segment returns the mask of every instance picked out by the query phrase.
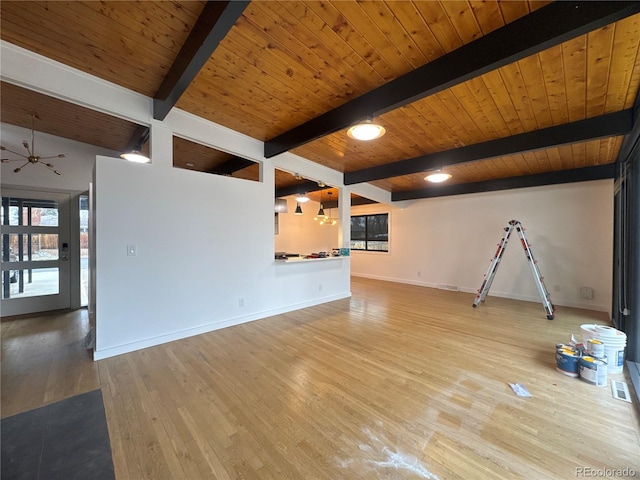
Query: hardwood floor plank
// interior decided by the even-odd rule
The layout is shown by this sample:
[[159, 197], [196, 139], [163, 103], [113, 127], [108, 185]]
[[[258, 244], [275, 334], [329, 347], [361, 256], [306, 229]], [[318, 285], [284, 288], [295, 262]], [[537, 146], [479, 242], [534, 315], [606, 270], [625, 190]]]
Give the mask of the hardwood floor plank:
[[[640, 432], [637, 406], [612, 399], [610, 388], [598, 388], [555, 370], [554, 345], [568, 340], [585, 323], [607, 324], [607, 314], [558, 306], [555, 321], [548, 321], [541, 304], [491, 297], [474, 309], [472, 294], [358, 278], [351, 279], [353, 297], [252, 322], [84, 365], [78, 348], [63, 348], [48, 329], [57, 324], [41, 319], [27, 323], [3, 322], [2, 403], [14, 411], [72, 393], [90, 384], [102, 386], [117, 478], [268, 479], [412, 478], [539, 479], [575, 478], [576, 468], [636, 468], [640, 452]], [[518, 398], [507, 384], [524, 382], [533, 397]], [[58, 324], [58, 336], [82, 338]], [[66, 321], [71, 330], [84, 328], [82, 321]], [[624, 374], [610, 376], [625, 381]]]
[[2, 338], [1, 389], [2, 418], [10, 416], [30, 410], [99, 388], [98, 366], [91, 358], [85, 347], [84, 339], [89, 329], [89, 321], [85, 309], [77, 312], [35, 315], [30, 317], [10, 317], [2, 320], [1, 327]]

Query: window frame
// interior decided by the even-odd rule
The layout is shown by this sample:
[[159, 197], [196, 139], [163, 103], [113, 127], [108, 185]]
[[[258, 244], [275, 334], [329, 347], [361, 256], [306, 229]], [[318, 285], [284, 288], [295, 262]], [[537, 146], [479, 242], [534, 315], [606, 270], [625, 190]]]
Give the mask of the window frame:
[[[390, 236], [389, 219], [390, 217], [389, 212], [382, 212], [380, 213], [375, 213], [352, 215], [350, 217], [350, 226], [352, 225], [353, 218], [365, 217], [365, 239], [358, 239], [355, 241], [364, 241], [365, 248], [353, 248], [353, 240], [351, 237], [352, 232], [350, 228], [350, 249], [355, 252], [365, 252], [390, 253]], [[382, 217], [382, 216], [386, 217], [386, 223], [387, 227], [386, 232], [386, 240], [387, 246], [385, 250], [377, 249], [370, 249], [368, 246], [369, 242], [380, 242], [380, 240], [369, 237], [369, 226], [368, 217]]]

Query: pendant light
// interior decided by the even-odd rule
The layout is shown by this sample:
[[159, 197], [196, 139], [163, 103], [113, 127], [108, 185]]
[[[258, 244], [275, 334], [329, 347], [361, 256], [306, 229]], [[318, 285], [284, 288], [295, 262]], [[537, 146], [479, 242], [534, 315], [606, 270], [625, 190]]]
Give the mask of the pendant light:
[[326, 215], [324, 211], [322, 200], [322, 192], [321, 190], [320, 197], [321, 195], [320, 202], [320, 207], [317, 214], [314, 218], [316, 221], [325, 217], [326, 217]]
[[[335, 225], [338, 223], [338, 219], [331, 216], [331, 207], [329, 215], [326, 215], [326, 214], [321, 203], [321, 208], [319, 212], [318, 211], [318, 216], [313, 219], [315, 220], [319, 220], [319, 225]], [[328, 192], [329, 198], [331, 198], [332, 192]]]
[[294, 213], [296, 215], [302, 215], [303, 213], [301, 207], [299, 203], [297, 203], [297, 206]]

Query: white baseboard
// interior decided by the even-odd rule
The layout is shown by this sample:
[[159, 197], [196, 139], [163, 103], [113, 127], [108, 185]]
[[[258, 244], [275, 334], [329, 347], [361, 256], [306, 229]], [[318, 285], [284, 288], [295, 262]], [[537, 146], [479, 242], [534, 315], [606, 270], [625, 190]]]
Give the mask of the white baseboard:
[[[351, 276], [391, 282], [407, 284], [432, 288], [438, 288], [439, 283], [424, 282], [394, 277], [389, 277], [357, 273], [351, 272]], [[610, 306], [600, 305], [596, 304], [567, 301], [562, 299], [558, 300], [551, 295], [551, 301], [556, 306], [563, 306], [588, 310], [606, 312], [610, 312]], [[489, 292], [488, 299], [492, 296], [496, 297], [533, 302], [542, 302], [539, 296], [526, 295], [509, 292], [492, 291]], [[478, 288], [462, 287], [458, 287], [459, 292], [477, 294]]]
[[129, 343], [106, 348], [94, 350], [93, 355], [94, 361], [100, 360], [119, 355], [154, 346], [225, 328], [266, 318], [272, 316], [318, 305], [329, 302], [351, 297], [351, 292], [347, 292], [289, 305], [269, 310], [253, 313], [248, 315], [221, 320], [203, 325], [182, 330]]

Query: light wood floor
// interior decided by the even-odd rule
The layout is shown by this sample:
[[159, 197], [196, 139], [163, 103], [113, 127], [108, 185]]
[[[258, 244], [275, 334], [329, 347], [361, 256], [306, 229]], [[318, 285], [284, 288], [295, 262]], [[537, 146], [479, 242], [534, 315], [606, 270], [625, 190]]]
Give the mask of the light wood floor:
[[[93, 363], [89, 360], [80, 343], [87, 327], [85, 313], [2, 322], [2, 417], [99, 387], [103, 391], [117, 479], [126, 479], [518, 479], [572, 479], [579, 476], [578, 468], [606, 469], [633, 468], [640, 473], [640, 427], [636, 406], [612, 399], [610, 388], [598, 388], [555, 371], [554, 344], [565, 341], [584, 323], [607, 323], [605, 314], [559, 307], [554, 322], [546, 319], [542, 305], [490, 297], [475, 310], [472, 295], [356, 278], [352, 279], [352, 298], [265, 319]], [[534, 397], [517, 398], [507, 384], [522, 381]]]

